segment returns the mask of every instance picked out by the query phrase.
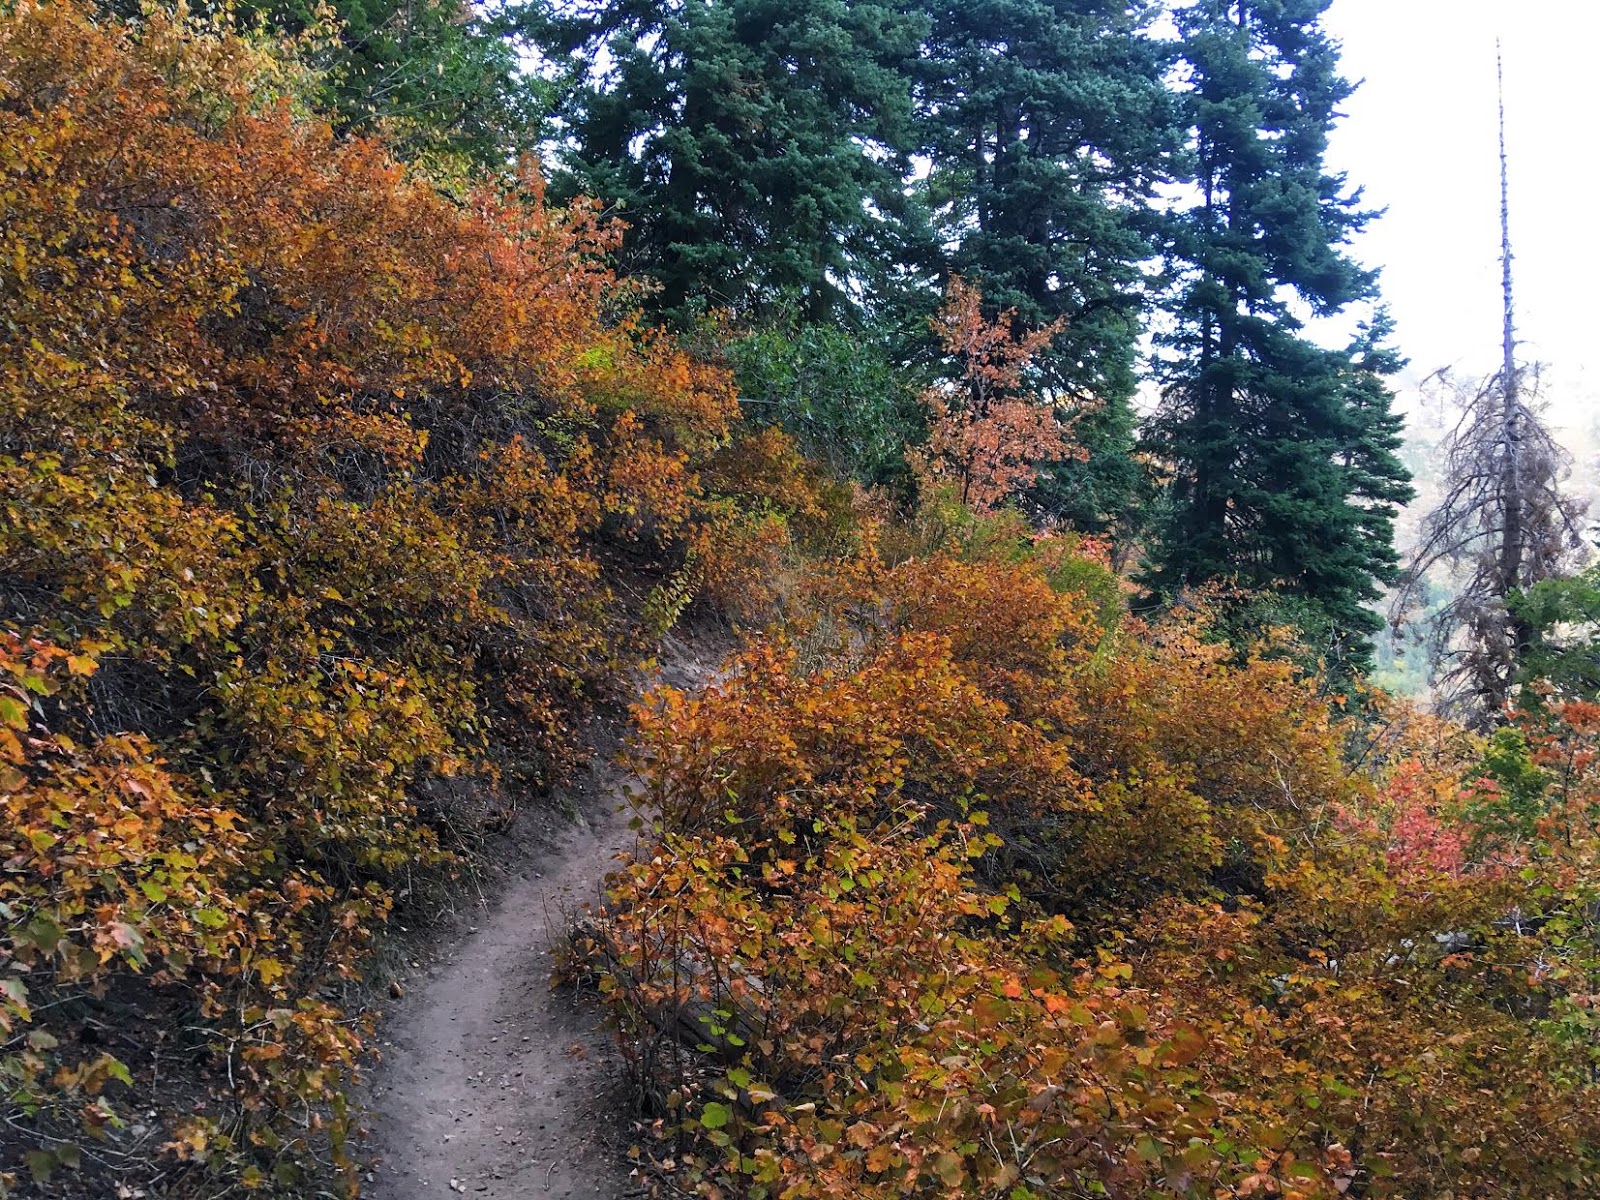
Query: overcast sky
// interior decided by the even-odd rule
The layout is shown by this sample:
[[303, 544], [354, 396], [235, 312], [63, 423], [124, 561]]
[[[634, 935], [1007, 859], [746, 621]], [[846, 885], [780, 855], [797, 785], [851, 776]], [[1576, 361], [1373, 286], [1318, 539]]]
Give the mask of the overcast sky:
[[1359, 257], [1382, 270], [1382, 286], [1398, 324], [1397, 339], [1418, 374], [1453, 363], [1468, 371], [1491, 371], [1497, 361], [1499, 332], [1498, 204], [1494, 56], [1497, 35], [1504, 44], [1519, 328], [1527, 355], [1551, 363], [1560, 418], [1589, 423], [1588, 403], [1600, 390], [1600, 330], [1596, 326], [1600, 280], [1600, 163], [1595, 134], [1594, 47], [1600, 43], [1600, 2], [1577, 0], [1334, 0], [1326, 22], [1343, 44], [1346, 74], [1364, 81], [1334, 137], [1332, 162], [1366, 188], [1368, 200], [1389, 210], [1356, 244]]

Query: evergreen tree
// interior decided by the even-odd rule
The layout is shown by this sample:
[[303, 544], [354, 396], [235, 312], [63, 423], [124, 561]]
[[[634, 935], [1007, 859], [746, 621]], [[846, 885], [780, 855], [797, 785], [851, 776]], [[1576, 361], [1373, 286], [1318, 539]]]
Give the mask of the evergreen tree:
[[1389, 343], [1394, 325], [1386, 309], [1380, 308], [1374, 320], [1362, 330], [1347, 352], [1345, 399], [1347, 432], [1341, 453], [1348, 499], [1357, 510], [1357, 571], [1362, 561], [1371, 565], [1374, 578], [1387, 582], [1395, 579], [1400, 560], [1395, 547], [1395, 519], [1398, 508], [1415, 498], [1410, 473], [1399, 456], [1404, 443], [1404, 418], [1393, 409], [1393, 393], [1387, 381], [1406, 364]]
[[1201, 0], [1177, 12], [1196, 203], [1173, 217], [1170, 252], [1178, 267], [1163, 408], [1151, 429], [1151, 445], [1176, 471], [1148, 577], [1153, 588], [1168, 593], [1209, 581], [1230, 580], [1310, 602], [1327, 618], [1339, 648], [1361, 664], [1369, 654], [1365, 638], [1382, 623], [1367, 607], [1394, 573], [1392, 506], [1410, 495], [1407, 474], [1393, 454], [1399, 430], [1383, 380], [1399, 363], [1382, 345], [1382, 324], [1344, 352], [1320, 348], [1305, 335], [1305, 318], [1335, 315], [1376, 296], [1375, 276], [1351, 260], [1344, 243], [1371, 218], [1345, 180], [1324, 166], [1328, 133], [1351, 86], [1338, 74], [1338, 49], [1319, 24], [1330, 0]]
[[1153, 5], [1139, 0], [978, 0], [929, 4], [931, 32], [919, 72], [923, 144], [931, 165], [925, 188], [952, 271], [980, 287], [992, 311], [1015, 309], [1020, 322], [1032, 329], [1064, 317], [1065, 331], [1037, 364], [1050, 391], [1069, 407], [1099, 406], [1075, 424], [1074, 437], [1091, 451], [1087, 463], [1063, 463], [1048, 469], [1030, 496], [1035, 506], [1081, 528], [1102, 529], [1128, 510], [1141, 473], [1132, 464], [1134, 371], [1144, 307], [1142, 264], [1156, 253], [1149, 229], [1150, 197], [1166, 165], [1174, 134], [1172, 106], [1163, 82], [1167, 53], [1145, 30]]
[[531, 29], [548, 58], [574, 65], [577, 79], [562, 110], [570, 143], [559, 185], [616, 203], [629, 224], [624, 264], [660, 281], [659, 307], [680, 312], [694, 303], [759, 316], [797, 305], [814, 320], [858, 307], [883, 265], [905, 263], [916, 225], [903, 189], [911, 98], [906, 66], [920, 46], [921, 25], [882, 0], [730, 0], [713, 4], [603, 0], [582, 10], [547, 4]]
[[[190, 9], [228, 12], [277, 34], [296, 37], [313, 32], [307, 57], [324, 75], [320, 105], [339, 133], [383, 133], [400, 157], [429, 169], [440, 179], [464, 179], [475, 172], [502, 170], [536, 147], [551, 100], [550, 86], [520, 70], [513, 22], [502, 4], [473, 5], [465, 0], [315, 0], [201, 0]], [[103, 8], [125, 19], [137, 18], [142, 0], [102, 0]]]
[[1170, 149], [1172, 114], [1162, 79], [1165, 54], [1142, 30], [1150, 5], [1119, 0], [982, 0], [929, 5], [933, 28], [920, 69], [920, 129], [931, 168], [925, 185], [952, 270], [980, 289], [994, 311], [1012, 309], [1033, 328], [1064, 317], [1071, 326], [1050, 355], [1057, 386], [1081, 399], [1131, 394], [1142, 304], [1141, 263], [1154, 252], [1145, 214]]

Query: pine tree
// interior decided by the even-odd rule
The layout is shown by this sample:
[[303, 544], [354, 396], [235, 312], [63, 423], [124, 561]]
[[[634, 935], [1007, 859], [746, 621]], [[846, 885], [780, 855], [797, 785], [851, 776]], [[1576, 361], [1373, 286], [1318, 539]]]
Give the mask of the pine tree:
[[1348, 433], [1341, 453], [1348, 496], [1357, 505], [1360, 557], [1375, 566], [1374, 577], [1387, 581], [1393, 580], [1400, 561], [1395, 545], [1395, 519], [1399, 508], [1415, 497], [1408, 470], [1399, 456], [1404, 443], [1404, 418], [1393, 409], [1393, 393], [1387, 381], [1406, 365], [1390, 344], [1394, 326], [1388, 311], [1381, 308], [1349, 348], [1346, 390]]
[[[538, 145], [551, 98], [546, 83], [520, 70], [514, 25], [503, 3], [475, 4], [460, 0], [196, 0], [189, 9], [227, 14], [291, 38], [316, 30], [308, 56], [323, 78], [320, 104], [338, 133], [382, 133], [400, 156], [430, 170], [438, 179], [462, 181], [474, 174], [507, 170]], [[107, 10], [129, 19], [136, 17], [144, 0], [101, 0]]]
[[868, 0], [728, 0], [710, 5], [604, 0], [582, 11], [548, 3], [533, 28], [537, 42], [551, 60], [575, 65], [578, 77], [563, 109], [569, 140], [558, 185], [614, 203], [629, 223], [624, 264], [659, 281], [658, 307], [674, 313], [699, 303], [759, 317], [796, 306], [811, 320], [857, 308], [881, 263], [902, 263], [916, 227], [903, 190], [911, 98], [906, 64], [916, 55], [922, 28], [892, 5]]
[[1131, 461], [1135, 427], [1130, 405], [1145, 304], [1141, 264], [1155, 254], [1149, 222], [1150, 198], [1166, 164], [1174, 131], [1170, 98], [1163, 83], [1166, 53], [1145, 31], [1153, 6], [1142, 0], [979, 0], [929, 4], [932, 28], [920, 69], [920, 128], [931, 167], [925, 187], [951, 271], [980, 288], [992, 312], [1015, 309], [1024, 331], [1064, 319], [1065, 330], [1037, 363], [1048, 389], [1068, 408], [1094, 407], [1075, 425], [1075, 437], [1091, 450], [1088, 461], [1056, 464], [1030, 496], [1036, 508], [1082, 528], [1103, 529], [1128, 510], [1140, 474]]
[[1382, 345], [1382, 324], [1346, 351], [1326, 350], [1306, 337], [1305, 319], [1334, 315], [1376, 297], [1376, 277], [1353, 262], [1344, 245], [1373, 215], [1360, 207], [1360, 195], [1324, 165], [1328, 134], [1351, 87], [1338, 73], [1338, 49], [1319, 23], [1330, 0], [1201, 0], [1177, 13], [1196, 202], [1173, 218], [1170, 253], [1178, 268], [1163, 409], [1151, 426], [1151, 446], [1176, 472], [1147, 580], [1160, 593], [1223, 579], [1309, 603], [1333, 632], [1333, 650], [1359, 665], [1368, 655], [1365, 638], [1382, 624], [1368, 606], [1394, 573], [1391, 506], [1410, 497], [1407, 474], [1393, 454], [1398, 427], [1383, 378], [1400, 364]]

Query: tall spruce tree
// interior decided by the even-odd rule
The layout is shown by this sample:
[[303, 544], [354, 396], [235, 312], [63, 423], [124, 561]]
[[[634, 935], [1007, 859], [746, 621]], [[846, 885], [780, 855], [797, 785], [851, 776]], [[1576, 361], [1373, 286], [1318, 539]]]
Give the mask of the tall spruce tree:
[[563, 113], [569, 141], [558, 184], [617, 204], [629, 224], [624, 265], [659, 280], [658, 306], [671, 313], [700, 303], [759, 318], [795, 308], [817, 320], [856, 307], [878, 271], [915, 257], [906, 246], [916, 226], [904, 195], [911, 99], [907, 65], [917, 55], [923, 24], [887, 0], [735, 0], [682, 4], [653, 0], [602, 0], [585, 8], [549, 3], [529, 26], [546, 56], [578, 67]]
[[1038, 363], [1046, 386], [1069, 406], [1098, 406], [1075, 424], [1075, 436], [1090, 449], [1089, 461], [1048, 468], [1030, 497], [1038, 508], [1082, 528], [1103, 529], [1130, 509], [1140, 474], [1131, 461], [1135, 424], [1130, 406], [1146, 291], [1140, 265], [1155, 254], [1149, 219], [1151, 196], [1168, 160], [1175, 132], [1173, 107], [1163, 80], [1169, 53], [1146, 32], [1155, 6], [1145, 0], [948, 0], [927, 4], [932, 29], [919, 68], [920, 128], [930, 167], [925, 186], [950, 269], [979, 287], [993, 310], [1015, 309], [1020, 323], [1031, 328], [1065, 317], [1066, 329]]
[[1338, 73], [1338, 48], [1319, 23], [1331, 0], [1200, 0], [1176, 12], [1195, 202], [1173, 217], [1170, 252], [1181, 273], [1174, 297], [1163, 408], [1151, 426], [1151, 445], [1176, 472], [1147, 580], [1165, 594], [1210, 581], [1231, 580], [1309, 603], [1333, 632], [1336, 650], [1358, 666], [1370, 655], [1366, 639], [1382, 622], [1368, 607], [1394, 573], [1392, 507], [1410, 496], [1408, 475], [1393, 454], [1398, 427], [1383, 378], [1400, 364], [1381, 344], [1381, 325], [1349, 350], [1327, 350], [1306, 337], [1305, 318], [1330, 316], [1376, 296], [1375, 276], [1354, 263], [1344, 245], [1371, 217], [1344, 179], [1324, 166], [1328, 134], [1351, 87]]

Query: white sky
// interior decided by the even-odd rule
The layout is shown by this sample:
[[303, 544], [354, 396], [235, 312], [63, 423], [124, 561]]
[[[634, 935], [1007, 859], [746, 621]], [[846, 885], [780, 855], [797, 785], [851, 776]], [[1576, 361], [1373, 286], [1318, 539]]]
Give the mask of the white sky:
[[1498, 202], [1494, 57], [1496, 36], [1504, 42], [1518, 320], [1525, 355], [1552, 365], [1550, 398], [1557, 421], [1590, 424], [1590, 401], [1600, 390], [1600, 350], [1595, 329], [1600, 271], [1600, 159], [1593, 130], [1597, 106], [1593, 49], [1600, 40], [1600, 2], [1582, 0], [1334, 0], [1326, 24], [1343, 45], [1345, 75], [1363, 82], [1335, 133], [1330, 161], [1365, 188], [1368, 201], [1389, 211], [1359, 239], [1355, 250], [1366, 263], [1382, 268], [1381, 285], [1397, 322], [1397, 340], [1417, 376], [1452, 363], [1468, 373], [1492, 370], [1499, 358]]

